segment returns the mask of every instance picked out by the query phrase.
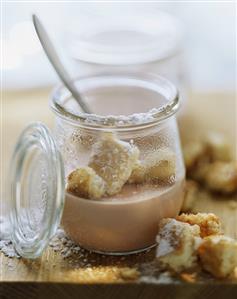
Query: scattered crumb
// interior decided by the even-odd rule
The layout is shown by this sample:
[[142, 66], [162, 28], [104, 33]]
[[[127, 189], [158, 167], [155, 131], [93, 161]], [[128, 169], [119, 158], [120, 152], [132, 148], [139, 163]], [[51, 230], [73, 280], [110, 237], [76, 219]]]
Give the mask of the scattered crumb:
[[[75, 280], [79, 283], [84, 283], [82, 284], [89, 283], [87, 284], [98, 283], [111, 283], [128, 282], [130, 281], [127, 277], [127, 279], [123, 279], [121, 276], [121, 268], [118, 266], [114, 266], [110, 265], [108, 266], [104, 266], [100, 265], [102, 266], [90, 267], [80, 267], [67, 272], [65, 279], [70, 282]], [[137, 278], [132, 279], [131, 277], [131, 282], [132, 281]]]
[[212, 159], [212, 161], [231, 161], [231, 149], [230, 144], [223, 135], [216, 132], [209, 132], [206, 136], [205, 138], [205, 142], [208, 148], [208, 150]]
[[21, 258], [15, 250], [13, 244], [11, 240], [10, 231], [10, 223], [8, 217], [6, 217], [0, 216], [0, 252], [1, 252], [6, 256], [10, 258]]
[[184, 281], [191, 283], [195, 283], [197, 279], [197, 277], [196, 279], [197, 273], [181, 273], [180, 276]]
[[210, 161], [209, 157], [206, 157], [204, 156], [199, 159], [194, 167], [188, 172], [188, 176], [193, 180], [198, 182], [199, 183], [203, 184], [205, 181], [206, 174], [208, 171], [211, 164]]
[[188, 170], [192, 169], [198, 161], [199, 159], [205, 155], [206, 151], [206, 147], [204, 143], [197, 140], [193, 141], [195, 140], [189, 142], [183, 146], [183, 152], [185, 165], [187, 169]]
[[140, 274], [140, 273], [137, 269], [133, 268], [125, 267], [126, 268], [121, 268], [120, 271], [120, 275], [123, 280], [137, 280], [139, 278]]
[[[142, 275], [139, 280], [139, 282], [151, 283], [156, 284], [174, 284], [174, 278], [171, 274], [170, 271], [165, 271], [167, 272], [161, 272], [157, 274], [158, 273], [152, 273], [149, 275]], [[175, 283], [177, 283], [176, 281]]]
[[10, 230], [11, 232], [10, 226], [10, 222], [8, 217], [6, 216], [0, 216], [0, 240], [9, 240], [10, 238]]
[[64, 231], [63, 229], [59, 228], [54, 236], [50, 242], [49, 245], [55, 252], [60, 252], [60, 253], [63, 257], [64, 258], [68, 258], [72, 256], [74, 254], [79, 254], [81, 250], [81, 248], [68, 237], [67, 236]]
[[0, 240], [0, 252], [1, 252], [6, 256], [10, 258], [20, 258], [20, 257], [17, 252], [16, 252], [12, 243], [11, 240]]
[[237, 265], [237, 241], [231, 238], [224, 236], [210, 236], [205, 238], [202, 243], [198, 249], [198, 252], [202, 266], [205, 270], [209, 272], [215, 277], [220, 278], [224, 278], [230, 275], [234, 270]]
[[184, 145], [183, 150], [184, 158], [187, 171], [187, 177], [192, 179], [204, 185], [209, 191], [222, 193], [227, 195], [232, 193], [237, 192], [237, 162], [232, 160], [231, 146], [226, 140], [225, 136], [215, 132], [209, 132], [203, 139], [203, 141], [198, 140], [190, 141]]
[[[220, 222], [217, 216], [213, 214], [198, 213], [197, 215], [189, 214], [183, 214], [179, 216], [181, 221], [188, 221], [186, 222], [182, 222], [172, 219], [167, 218], [162, 220], [159, 228], [159, 232], [157, 238], [158, 245], [157, 248], [157, 257], [161, 267], [166, 270], [171, 270], [180, 273], [180, 277], [184, 280], [191, 283], [196, 281], [196, 272], [191, 274], [181, 271], [193, 269], [200, 264], [202, 268], [217, 278], [234, 278], [237, 274], [237, 241], [229, 237], [220, 234]], [[201, 228], [201, 238], [199, 236]]]
[[177, 220], [183, 222], [188, 223], [192, 225], [198, 225], [200, 228], [200, 235], [202, 238], [211, 235], [216, 235], [221, 234], [221, 224], [219, 219], [215, 214], [211, 213], [204, 213], [190, 214], [186, 214], [184, 213], [176, 217]]
[[237, 191], [237, 163], [235, 162], [222, 162], [219, 161], [212, 163], [209, 167], [205, 177], [205, 181], [206, 187], [212, 191], [220, 192], [221, 193], [226, 194], [230, 194], [236, 191]]
[[228, 202], [228, 206], [232, 209], [237, 209], [237, 201], [235, 200], [231, 200]]

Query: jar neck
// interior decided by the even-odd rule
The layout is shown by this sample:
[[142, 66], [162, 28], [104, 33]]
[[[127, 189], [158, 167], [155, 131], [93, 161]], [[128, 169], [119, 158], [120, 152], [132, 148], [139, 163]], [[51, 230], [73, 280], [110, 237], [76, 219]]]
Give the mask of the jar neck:
[[[110, 93], [111, 101], [116, 98], [116, 94], [111, 93], [111, 88], [116, 88], [117, 91], [128, 88], [132, 91], [138, 89], [135, 94], [131, 94], [130, 98], [136, 100], [136, 97], [139, 96], [143, 102], [148, 99], [144, 96], [139, 95], [140, 88], [146, 91], [152, 91], [152, 97], [155, 98], [154, 107], [146, 112], [133, 113], [129, 115], [110, 115], [88, 114], [80, 111], [75, 101], [66, 89], [62, 87], [57, 88], [53, 93], [51, 101], [51, 107], [54, 113], [65, 120], [79, 126], [86, 128], [90, 128], [100, 130], [133, 130], [153, 126], [169, 118], [175, 114], [179, 107], [179, 95], [175, 86], [165, 78], [153, 74], [145, 73], [137, 73], [123, 74], [120, 73], [116, 74], [105, 74], [82, 78], [73, 82], [75, 86], [79, 89], [82, 95], [86, 100], [90, 98], [91, 89], [94, 93], [92, 97], [97, 97], [97, 91], [109, 89]], [[121, 98], [120, 98], [114, 102], [119, 109]], [[132, 105], [136, 107], [136, 101], [129, 104]], [[162, 104], [160, 98], [164, 98]], [[104, 96], [109, 96], [106, 92]], [[126, 105], [126, 101], [122, 103]]]

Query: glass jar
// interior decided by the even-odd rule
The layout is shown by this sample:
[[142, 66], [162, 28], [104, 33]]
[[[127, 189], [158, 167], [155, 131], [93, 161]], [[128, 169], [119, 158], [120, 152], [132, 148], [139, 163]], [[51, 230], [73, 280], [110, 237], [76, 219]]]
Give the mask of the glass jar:
[[[129, 8], [127, 5], [119, 4], [110, 6], [110, 9], [107, 4], [102, 10], [95, 10], [91, 7], [80, 13], [71, 27], [66, 30], [65, 44], [70, 57], [72, 57], [71, 66], [74, 76], [82, 77], [87, 76], [92, 76], [98, 73], [107, 72], [113, 73], [119, 71], [128, 72], [151, 72], [165, 77], [172, 81], [179, 89], [183, 98], [185, 97], [186, 85], [186, 65], [183, 46], [183, 27], [180, 22], [173, 16], [165, 12], [153, 8], [149, 9], [146, 4], [138, 10], [133, 6]], [[122, 9], [123, 13], [118, 13], [119, 7]]]
[[18, 252], [25, 257], [36, 257], [41, 253], [54, 233], [60, 221], [66, 233], [83, 248], [105, 254], [128, 254], [144, 250], [156, 244], [155, 239], [158, 229], [158, 222], [165, 217], [175, 217], [179, 212], [182, 204], [185, 173], [175, 115], [179, 105], [177, 89], [168, 81], [160, 76], [143, 73], [123, 74], [119, 73], [86, 77], [73, 81], [94, 114], [86, 114], [82, 112], [67, 90], [63, 87], [57, 88], [52, 95], [51, 107], [56, 116], [56, 124], [54, 138], [42, 124], [32, 125], [25, 130], [19, 140], [13, 158], [11, 178], [12, 192], [12, 209], [11, 218], [13, 230], [12, 238]]

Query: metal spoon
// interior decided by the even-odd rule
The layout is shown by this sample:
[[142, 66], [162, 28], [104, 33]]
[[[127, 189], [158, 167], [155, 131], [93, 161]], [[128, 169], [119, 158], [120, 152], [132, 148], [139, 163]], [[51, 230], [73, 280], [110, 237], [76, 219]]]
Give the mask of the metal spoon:
[[44, 27], [37, 16], [34, 13], [32, 16], [34, 26], [39, 39], [42, 46], [49, 60], [50, 61], [59, 77], [65, 85], [75, 99], [78, 103], [84, 112], [89, 113], [91, 113], [90, 110], [87, 105], [83, 100], [80, 94], [62, 63], [57, 52], [50, 39]]

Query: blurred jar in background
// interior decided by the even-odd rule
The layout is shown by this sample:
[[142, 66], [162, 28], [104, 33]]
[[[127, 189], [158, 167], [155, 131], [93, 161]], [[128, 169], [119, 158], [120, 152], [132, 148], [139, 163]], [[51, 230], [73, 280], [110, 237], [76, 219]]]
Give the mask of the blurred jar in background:
[[65, 43], [70, 57], [73, 59], [72, 70], [75, 77], [95, 75], [99, 72], [111, 73], [120, 71], [124, 73], [129, 72], [143, 71], [161, 75], [172, 81], [179, 88], [181, 99], [185, 99], [186, 72], [183, 48], [183, 32], [182, 27], [178, 20], [172, 16], [159, 10], [133, 10], [131, 8], [123, 12], [115, 8], [118, 6], [113, 6], [113, 9], [107, 10], [84, 10], [83, 14], [79, 14], [76, 22], [67, 29]]

